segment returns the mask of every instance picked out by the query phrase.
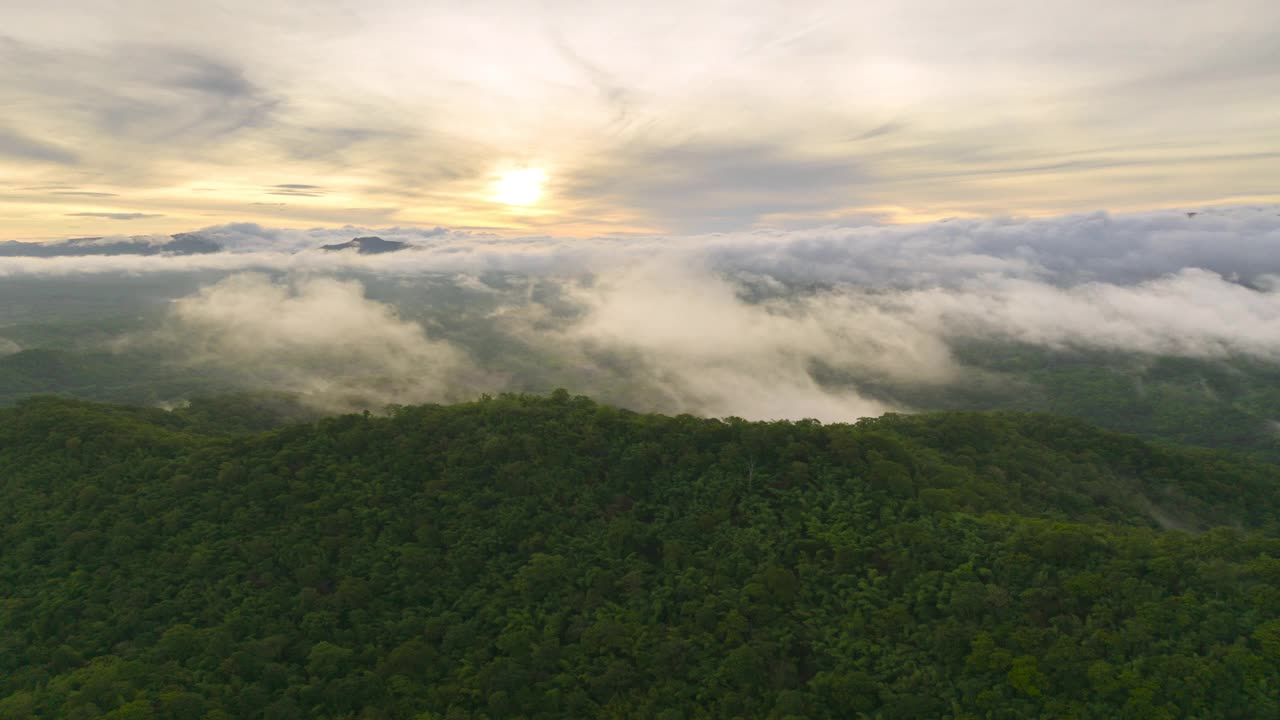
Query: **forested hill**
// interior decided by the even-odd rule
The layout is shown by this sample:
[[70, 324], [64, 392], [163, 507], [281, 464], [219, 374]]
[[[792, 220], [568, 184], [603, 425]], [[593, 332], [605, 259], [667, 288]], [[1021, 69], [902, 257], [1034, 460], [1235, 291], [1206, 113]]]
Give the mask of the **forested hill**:
[[625, 412], [558, 392], [549, 397], [506, 396], [463, 405], [400, 408], [387, 417], [344, 416], [257, 433], [261, 418], [224, 404], [179, 413], [43, 398], [0, 410], [0, 718], [1028, 718], [1280, 718], [1280, 467], [1213, 452], [1158, 446], [1056, 417], [1002, 413], [891, 416], [850, 425], [663, 417]]

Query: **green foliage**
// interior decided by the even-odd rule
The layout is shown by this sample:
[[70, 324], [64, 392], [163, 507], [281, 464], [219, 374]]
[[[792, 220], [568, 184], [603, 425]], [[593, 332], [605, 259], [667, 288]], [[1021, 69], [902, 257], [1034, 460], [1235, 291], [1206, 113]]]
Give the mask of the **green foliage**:
[[961, 413], [889, 416], [852, 425], [663, 417], [616, 410], [559, 391], [550, 397], [503, 396], [465, 405], [397, 408], [389, 417], [344, 416], [257, 433], [259, 415], [241, 401], [211, 402], [176, 413], [40, 397], [0, 411], [0, 718], [770, 718], [1277, 717], [1280, 707], [1280, 468], [1216, 452], [1166, 447], [1044, 415]]
[[958, 359], [976, 369], [993, 374], [986, 383], [970, 384], [968, 397], [959, 396], [959, 389], [949, 391], [952, 397], [921, 398], [924, 407], [939, 409], [953, 407], [971, 409], [1002, 408], [1043, 411], [1082, 419], [1099, 426], [1169, 442], [1235, 449], [1280, 463], [1280, 425], [1275, 410], [1280, 404], [1280, 365], [1247, 356], [1214, 360], [1084, 350], [1056, 351], [1033, 346], [974, 341], [957, 348]]

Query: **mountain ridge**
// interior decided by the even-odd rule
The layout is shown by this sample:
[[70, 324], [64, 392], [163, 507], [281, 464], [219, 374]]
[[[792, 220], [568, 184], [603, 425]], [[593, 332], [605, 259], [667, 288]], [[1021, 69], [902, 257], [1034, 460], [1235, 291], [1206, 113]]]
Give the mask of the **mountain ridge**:
[[157, 243], [147, 238], [128, 238], [104, 241], [103, 237], [74, 238], [60, 241], [46, 242], [30, 242], [10, 241], [0, 242], [0, 257], [69, 257], [135, 255], [151, 256], [164, 254], [173, 255], [193, 255], [217, 253], [224, 249], [220, 244], [196, 233], [183, 233], [171, 234], [166, 242]]

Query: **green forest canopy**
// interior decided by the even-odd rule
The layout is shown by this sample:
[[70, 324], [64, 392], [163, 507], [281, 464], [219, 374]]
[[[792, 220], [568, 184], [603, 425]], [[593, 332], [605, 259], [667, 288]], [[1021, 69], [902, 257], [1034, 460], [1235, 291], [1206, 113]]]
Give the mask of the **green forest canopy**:
[[549, 397], [506, 395], [463, 405], [396, 408], [388, 417], [349, 415], [267, 430], [260, 410], [230, 400], [176, 412], [40, 397], [0, 411], [0, 714], [4, 718], [924, 718], [1280, 718], [1280, 467], [1218, 452], [1161, 446], [1053, 416], [1011, 413], [935, 413], [825, 426], [811, 421], [762, 423], [635, 414], [557, 391]]

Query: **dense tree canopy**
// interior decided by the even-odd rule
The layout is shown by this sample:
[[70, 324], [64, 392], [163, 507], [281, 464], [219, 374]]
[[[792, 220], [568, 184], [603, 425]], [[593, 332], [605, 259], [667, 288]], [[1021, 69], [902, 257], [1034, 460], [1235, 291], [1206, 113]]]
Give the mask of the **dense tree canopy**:
[[630, 414], [558, 391], [550, 397], [502, 396], [464, 405], [397, 408], [387, 418], [353, 414], [263, 432], [263, 411], [231, 400], [174, 412], [39, 397], [0, 411], [0, 718], [925, 718], [1280, 718], [1280, 467], [1215, 452], [1159, 446], [1048, 415], [951, 413], [885, 417], [848, 426]]

